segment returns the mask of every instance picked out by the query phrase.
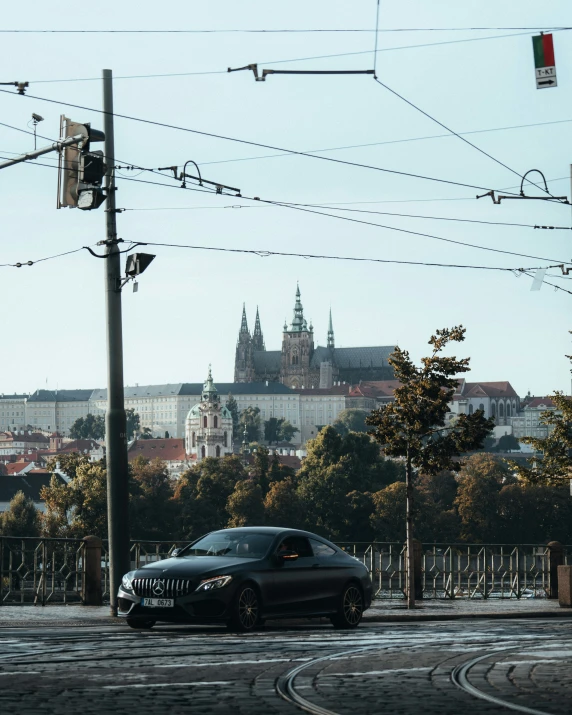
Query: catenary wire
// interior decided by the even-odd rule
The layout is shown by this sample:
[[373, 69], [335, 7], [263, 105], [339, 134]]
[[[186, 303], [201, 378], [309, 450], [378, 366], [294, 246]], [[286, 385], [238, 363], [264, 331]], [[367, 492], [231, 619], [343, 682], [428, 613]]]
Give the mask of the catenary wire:
[[[340, 216], [333, 214], [285, 202], [280, 202], [245, 196], [237, 197], [238, 198], [251, 201], [259, 201], [265, 204], [291, 209], [351, 222], [380, 228], [421, 237], [429, 238], [480, 250], [483, 250], [537, 260], [558, 261], [558, 266], [568, 262], [558, 259], [542, 257], [502, 250], [468, 243], [417, 231], [385, 225], [344, 216]], [[119, 179], [124, 180], [155, 185], [166, 186], [170, 188], [181, 188], [170, 184], [165, 184], [133, 178], [119, 177]]]
[[[298, 151], [238, 138], [166, 123], [114, 112], [113, 116], [119, 118], [159, 127], [166, 128], [212, 138], [288, 153], [293, 155], [316, 159], [358, 168], [362, 168], [414, 178], [479, 190], [490, 191], [490, 186], [486, 187], [432, 177], [354, 162], [313, 154], [308, 152]], [[24, 97], [53, 104], [105, 114], [104, 110], [62, 101], [25, 94]], [[13, 92], [0, 89], [0, 91], [15, 97]]]
[[514, 268], [460, 264], [451, 264], [391, 259], [384, 259], [368, 257], [343, 256], [319, 254], [301, 253], [277, 251], [271, 251], [263, 249], [252, 249], [232, 248], [153, 242], [139, 242], [139, 245], [150, 246], [180, 248], [186, 249], [249, 254], [256, 255], [262, 258], [272, 256], [295, 257], [311, 259], [334, 260], [391, 264], [416, 265], [430, 267], [437, 267], [499, 271], [524, 273], [528, 271], [533, 271], [559, 267], [560, 265], [523, 268]]
[[[301, 28], [250, 29], [169, 29], [48, 29], [0, 29], [0, 34], [219, 34], [242, 33], [370, 33], [375, 31], [369, 28]], [[563, 31], [572, 29], [572, 27], [564, 26], [531, 26], [527, 27], [441, 27], [419, 28], [381, 28], [377, 31], [381, 33], [406, 32], [431, 32], [484, 31], [515, 31], [519, 30], [534, 31]]]
[[[518, 176], [522, 179], [524, 176], [503, 162], [479, 147], [434, 117], [414, 103], [384, 83], [376, 76], [374, 77], [375, 82], [390, 92], [416, 110], [476, 150], [512, 173]], [[555, 197], [546, 189], [528, 179], [527, 180], [529, 183], [546, 193], [554, 199]]]
[[[477, 38], [470, 38], [459, 40], [452, 40], [403, 46], [378, 48], [375, 52], [389, 52], [438, 46], [478, 41], [510, 38], [530, 35], [530, 31], [505, 35], [500, 35]], [[275, 60], [258, 62], [258, 64], [268, 65], [286, 63], [309, 61], [370, 54], [372, 51], [353, 51], [349, 52]], [[208, 71], [183, 72], [155, 74], [114, 76], [114, 80], [160, 78], [201, 75], [228, 74], [227, 70], [211, 70]], [[102, 77], [90, 77], [86, 78], [71, 78], [40, 80], [32, 80], [33, 84], [44, 83], [56, 83], [90, 81], [99, 81]], [[563, 30], [572, 28], [561, 28]]]

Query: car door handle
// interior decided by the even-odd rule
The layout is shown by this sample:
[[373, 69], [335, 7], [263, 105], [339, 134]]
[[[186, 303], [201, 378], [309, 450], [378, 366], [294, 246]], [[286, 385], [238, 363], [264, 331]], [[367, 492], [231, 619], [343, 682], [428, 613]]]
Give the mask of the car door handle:
[[314, 563], [313, 565], [312, 563], [312, 568], [315, 569], [319, 568], [320, 566], [320, 564], [318, 563]]

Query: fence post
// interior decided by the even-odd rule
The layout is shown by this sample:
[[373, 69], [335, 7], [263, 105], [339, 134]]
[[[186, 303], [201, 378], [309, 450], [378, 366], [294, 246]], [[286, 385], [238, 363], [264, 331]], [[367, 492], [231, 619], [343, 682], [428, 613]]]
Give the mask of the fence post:
[[422, 545], [420, 541], [413, 538], [414, 572], [414, 580], [415, 600], [422, 600], [424, 587], [423, 581], [422, 564], [422, 560], [423, 556], [422, 551]]
[[101, 577], [101, 562], [102, 542], [100, 538], [96, 536], [87, 536], [82, 539], [84, 546], [84, 564], [82, 586], [82, 601], [83, 605], [92, 606], [102, 606]]
[[549, 560], [549, 588], [547, 596], [550, 599], [558, 599], [558, 566], [563, 565], [564, 563], [563, 545], [557, 541], [550, 541], [547, 546], [549, 552], [548, 556]]

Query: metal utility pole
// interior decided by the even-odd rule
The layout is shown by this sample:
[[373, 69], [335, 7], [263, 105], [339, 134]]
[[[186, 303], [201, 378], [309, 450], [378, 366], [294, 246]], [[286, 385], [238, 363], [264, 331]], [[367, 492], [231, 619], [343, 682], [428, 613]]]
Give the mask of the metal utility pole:
[[116, 210], [114, 164], [115, 164], [112, 70], [103, 70], [103, 98], [106, 171], [105, 186], [107, 197], [105, 251], [104, 263], [106, 300], [107, 358], [106, 464], [107, 468], [108, 526], [111, 615], [117, 615], [117, 592], [123, 575], [130, 570], [129, 533], [128, 509], [129, 505], [126, 418], [124, 402], [121, 289], [121, 268], [116, 225]]

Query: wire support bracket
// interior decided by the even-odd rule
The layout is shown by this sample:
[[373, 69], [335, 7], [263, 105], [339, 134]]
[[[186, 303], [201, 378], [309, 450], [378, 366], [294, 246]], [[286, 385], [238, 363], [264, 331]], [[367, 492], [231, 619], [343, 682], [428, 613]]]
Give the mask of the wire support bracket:
[[[204, 179], [202, 177], [198, 164], [192, 160], [185, 161], [182, 172], [178, 173], [179, 166], [158, 167], [157, 171], [172, 171], [175, 179], [181, 182], [181, 188], [186, 189], [187, 187], [185, 179], [190, 179], [198, 182], [199, 186], [204, 186], [206, 183], [210, 186], [214, 186], [216, 194], [222, 194], [224, 189], [235, 192], [237, 197], [242, 197], [240, 188], [227, 186], [220, 183]], [[188, 164], [192, 164], [195, 166], [198, 176], [191, 175], [185, 172]]]
[[[519, 195], [496, 195], [494, 190], [489, 191], [475, 197], [479, 199], [490, 195], [494, 204], [499, 205], [503, 199], [524, 199], [531, 200], [554, 201], [564, 204], [571, 204], [567, 196], [561, 196], [557, 197], [549, 195], [550, 196], [530, 196], [525, 194], [524, 189], [524, 183], [529, 173], [539, 173], [544, 183], [544, 190], [548, 193], [547, 181], [542, 171], [535, 169], [529, 170], [522, 176]], [[535, 228], [553, 228], [555, 227], [535, 226]]]
[[254, 74], [255, 81], [266, 81], [266, 76], [273, 74], [304, 75], [353, 75], [362, 74], [375, 75], [375, 69], [361, 70], [285, 70], [263, 69], [260, 75], [258, 69], [258, 63], [247, 65], [243, 67], [235, 68], [228, 68], [227, 73], [245, 70], [251, 70]]

